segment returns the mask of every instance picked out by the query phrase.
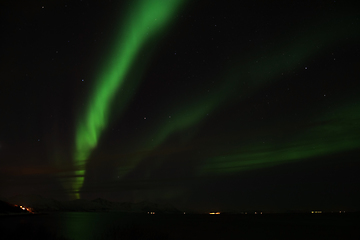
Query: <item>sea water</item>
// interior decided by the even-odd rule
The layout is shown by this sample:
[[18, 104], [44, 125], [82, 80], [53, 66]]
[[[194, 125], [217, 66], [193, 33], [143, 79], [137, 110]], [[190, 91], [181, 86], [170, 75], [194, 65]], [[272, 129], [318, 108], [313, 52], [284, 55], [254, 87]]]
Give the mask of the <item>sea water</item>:
[[350, 239], [359, 233], [360, 226], [360, 214], [269, 214], [257, 215], [253, 214], [243, 215], [175, 215], [157, 214], [153, 215], [143, 214], [133, 214], [102, 212], [67, 212], [65, 213], [37, 214], [10, 216], [0, 216], [0, 239], [31, 239], [94, 240], [117, 239], [234, 239], [257, 239], [261, 238], [270, 239]]

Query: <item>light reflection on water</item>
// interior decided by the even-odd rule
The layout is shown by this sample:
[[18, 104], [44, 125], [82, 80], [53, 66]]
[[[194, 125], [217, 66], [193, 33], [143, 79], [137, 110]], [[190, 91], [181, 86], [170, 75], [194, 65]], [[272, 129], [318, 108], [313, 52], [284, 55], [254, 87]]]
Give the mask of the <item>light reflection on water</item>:
[[58, 230], [63, 236], [70, 239], [87, 240], [95, 239], [99, 239], [110, 229], [127, 225], [135, 219], [139, 215], [134, 215], [114, 213], [93, 213], [71, 212], [66, 213], [62, 213], [58, 215], [58, 225], [57, 223]]
[[80, 240], [91, 240], [102, 239], [103, 235], [110, 229], [125, 227], [129, 226], [136, 218], [141, 216], [136, 214], [104, 213], [74, 212], [67, 212], [65, 213], [58, 213], [35, 215], [9, 216], [4, 216], [0, 218], [1, 232], [6, 231], [14, 239], [21, 239], [29, 235], [49, 236], [47, 235], [62, 237], [67, 239]]
[[99, 234], [96, 234], [96, 230], [102, 225], [98, 214], [84, 213], [65, 213], [59, 216], [59, 223], [60, 231], [65, 237], [69, 237], [73, 239], [77, 239], [82, 240], [90, 239]]
[[316, 239], [331, 239], [335, 236], [342, 236], [335, 239], [350, 239], [354, 234], [358, 235], [358, 231], [360, 227], [359, 214], [273, 214], [211, 215], [207, 214], [199, 215], [184, 214], [172, 215], [161, 215], [109, 213], [93, 213], [71, 212], [69, 213], [58, 213], [38, 215], [6, 216], [0, 216], [0, 239], [34, 239], [77, 240], [152, 239], [237, 239], [241, 236], [246, 239], [269, 239], [270, 234], [275, 239], [308, 239], [309, 235]]

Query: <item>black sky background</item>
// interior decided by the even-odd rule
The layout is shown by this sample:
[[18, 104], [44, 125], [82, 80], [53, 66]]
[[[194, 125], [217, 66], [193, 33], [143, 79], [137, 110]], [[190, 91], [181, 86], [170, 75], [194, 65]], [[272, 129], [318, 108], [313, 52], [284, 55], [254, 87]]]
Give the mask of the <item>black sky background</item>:
[[[229, 173], [201, 175], [196, 170], [210, 158], [225, 153], [232, 153], [235, 146], [255, 146], [262, 142], [286, 142], [317, 124], [313, 118], [348, 104], [359, 110], [359, 27], [358, 6], [337, 1], [208, 1], [197, 0], [189, 3], [174, 16], [174, 21], [160, 37], [152, 40], [158, 43], [144, 47], [131, 71], [142, 79], [138, 89], [125, 89], [135, 92], [125, 110], [119, 113], [113, 106], [110, 122], [88, 162], [84, 189], [81, 196], [90, 199], [101, 197], [116, 201], [140, 201], [169, 202], [177, 206], [203, 210], [256, 209], [277, 211], [295, 209], [359, 210], [359, 163], [360, 151], [356, 147], [345, 151], [310, 157], [273, 166], [260, 166], [253, 169]], [[85, 1], [24, 1], [20, 2], [6, 1], [1, 3], [1, 22], [0, 131], [0, 196], [6, 198], [20, 194], [37, 194], [62, 200], [68, 199], [68, 194], [58, 181], [57, 174], [65, 168], [71, 169], [76, 125], [77, 111], [83, 107], [96, 80], [95, 76], [111, 50], [120, 20], [131, 1]], [[228, 94], [226, 103], [208, 113], [205, 120], [172, 135], [156, 149], [151, 151], [123, 180], [116, 180], [117, 168], [125, 161], [146, 151], [140, 143], [147, 141], [163, 121], [169, 121], [169, 116], [175, 117], [181, 109], [191, 108], [192, 103], [217, 90], [232, 76], [241, 82], [242, 87], [238, 94]], [[237, 65], [250, 66], [255, 63], [270, 61], [273, 50], [296, 41], [298, 37], [310, 38], [309, 33], [319, 31], [324, 25], [330, 33], [334, 22], [347, 27], [351, 33], [333, 42], [325, 37], [319, 51], [307, 59], [277, 75], [259, 88], [253, 88], [251, 74], [234, 77]], [[355, 118], [354, 132], [360, 132]], [[144, 66], [144, 71], [139, 73], [140, 66]], [[349, 15], [355, 20], [346, 20]], [[311, 48], [311, 43], [303, 42]]]

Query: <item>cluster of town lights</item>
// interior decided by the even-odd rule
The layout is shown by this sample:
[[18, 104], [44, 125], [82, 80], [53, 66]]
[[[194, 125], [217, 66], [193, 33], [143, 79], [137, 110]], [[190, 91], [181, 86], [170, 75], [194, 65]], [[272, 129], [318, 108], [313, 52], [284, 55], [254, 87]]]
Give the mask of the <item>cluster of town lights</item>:
[[21, 206], [16, 205], [14, 206], [19, 207], [23, 210], [28, 212], [33, 213], [33, 212], [32, 208], [28, 208], [24, 206], [20, 205]]
[[311, 213], [322, 213], [322, 211], [311, 211]]

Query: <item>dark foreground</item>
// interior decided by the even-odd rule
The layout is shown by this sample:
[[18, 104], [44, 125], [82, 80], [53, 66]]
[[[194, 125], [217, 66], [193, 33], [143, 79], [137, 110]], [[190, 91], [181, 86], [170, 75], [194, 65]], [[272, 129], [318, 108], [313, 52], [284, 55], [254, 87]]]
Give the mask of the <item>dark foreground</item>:
[[98, 239], [205, 239], [359, 239], [360, 219], [360, 214], [274, 214], [252, 215], [152, 215], [108, 213], [57, 213], [51, 214], [16, 216], [0, 216], [0, 226], [1, 234], [0, 239], [64, 239], [85, 240]]

